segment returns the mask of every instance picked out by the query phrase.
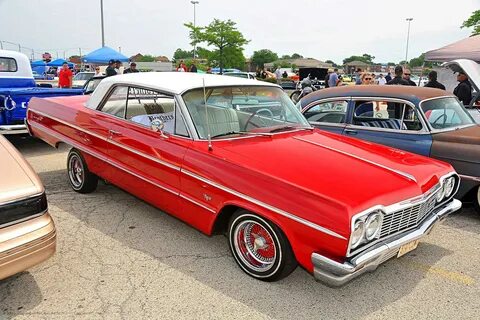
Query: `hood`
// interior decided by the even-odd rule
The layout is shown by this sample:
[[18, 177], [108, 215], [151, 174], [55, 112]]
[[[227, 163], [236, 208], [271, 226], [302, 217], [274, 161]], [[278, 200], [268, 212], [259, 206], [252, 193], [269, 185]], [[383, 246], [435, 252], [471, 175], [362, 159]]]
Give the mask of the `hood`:
[[0, 204], [18, 200], [31, 196], [36, 195], [44, 191], [43, 185], [34, 171], [21, 155], [4, 137], [0, 135]]
[[458, 72], [462, 70], [466, 73], [471, 83], [475, 90], [475, 91], [480, 92], [479, 87], [480, 89], [480, 66], [475, 61], [466, 59], [458, 59], [443, 64], [443, 66], [450, 69], [454, 72]]
[[268, 176], [280, 183], [284, 183], [312, 194], [315, 198], [337, 203], [353, 212], [358, 212], [379, 204], [388, 205], [418, 196], [427, 191], [436, 184], [441, 176], [454, 170], [449, 164], [403, 151], [315, 129], [316, 130], [281, 134], [270, 137], [259, 137], [233, 140], [214, 143], [214, 150], [222, 149], [222, 157], [226, 160]]

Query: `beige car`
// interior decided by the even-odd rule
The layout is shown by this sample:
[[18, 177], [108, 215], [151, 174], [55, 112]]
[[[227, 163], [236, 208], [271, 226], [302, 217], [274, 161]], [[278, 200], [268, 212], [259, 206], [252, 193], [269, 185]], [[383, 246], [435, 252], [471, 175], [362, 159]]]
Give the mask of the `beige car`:
[[47, 201], [43, 185], [37, 175], [21, 155], [4, 137], [0, 134], [0, 280], [25, 270], [45, 260], [54, 254], [56, 249], [56, 231], [54, 223], [47, 209]]

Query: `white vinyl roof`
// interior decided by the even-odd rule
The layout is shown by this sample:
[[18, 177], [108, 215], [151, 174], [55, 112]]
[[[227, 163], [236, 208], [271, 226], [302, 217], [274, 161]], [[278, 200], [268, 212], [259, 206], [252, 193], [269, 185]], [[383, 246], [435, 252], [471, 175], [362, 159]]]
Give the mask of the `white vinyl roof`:
[[173, 94], [181, 94], [189, 89], [202, 88], [204, 82], [206, 87], [229, 86], [262, 86], [279, 87], [278, 85], [262, 81], [227, 76], [208, 74], [181, 72], [141, 72], [139, 73], [133, 73], [114, 76], [103, 79], [93, 93], [90, 99], [87, 101], [86, 106], [90, 108], [96, 108], [105, 95], [109, 90], [112, 85], [125, 84], [139, 86], [154, 89]]

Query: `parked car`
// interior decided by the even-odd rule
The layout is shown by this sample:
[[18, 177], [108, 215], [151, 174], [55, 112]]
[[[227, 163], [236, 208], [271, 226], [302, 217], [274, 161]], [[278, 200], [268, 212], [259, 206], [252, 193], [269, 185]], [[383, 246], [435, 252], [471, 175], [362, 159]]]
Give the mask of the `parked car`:
[[44, 261], [54, 254], [56, 249], [56, 231], [54, 223], [48, 212], [47, 201], [44, 188], [39, 178], [22, 156], [4, 137], [0, 135], [0, 229], [0, 280], [25, 270]]
[[91, 78], [95, 75], [95, 72], [90, 72], [84, 71], [86, 72], [80, 72], [75, 75], [72, 80], [72, 88], [83, 88], [84, 84]]
[[100, 76], [96, 76], [92, 77], [86, 81], [82, 89], [85, 95], [86, 94], [87, 95], [93, 93], [96, 88], [102, 80], [106, 78], [106, 76], [102, 75], [98, 75]]
[[480, 125], [476, 123], [455, 96], [443, 90], [405, 86], [355, 86], [321, 90], [305, 97], [298, 106], [311, 125], [324, 130], [397, 148], [449, 162], [456, 170], [462, 179], [457, 197], [465, 201], [473, 201], [476, 209], [480, 212]]
[[54, 146], [62, 142], [72, 146], [67, 159], [68, 178], [73, 190], [82, 193], [94, 192], [99, 178], [110, 182], [182, 220], [206, 234], [226, 233], [233, 256], [242, 270], [254, 278], [267, 281], [277, 280], [291, 273], [298, 263], [320, 280], [330, 285], [341, 285], [367, 271], [372, 271], [385, 261], [415, 249], [419, 240], [441, 219], [460, 208], [461, 202], [452, 198], [460, 181], [451, 165], [436, 160], [313, 129], [278, 85], [240, 78], [175, 72], [119, 75], [102, 80], [91, 96], [33, 100], [28, 111], [28, 126], [33, 135]]
[[256, 73], [246, 72], [224, 72], [223, 75], [227, 76], [231, 76], [236, 77], [248, 79], [256, 79], [255, 74]]
[[34, 79], [29, 59], [26, 55], [18, 52], [4, 50], [0, 50], [0, 134], [23, 134], [27, 133], [26, 128], [24, 123], [26, 114], [26, 110], [31, 97], [46, 97], [72, 95], [78, 95], [83, 94], [83, 90], [38, 87]]

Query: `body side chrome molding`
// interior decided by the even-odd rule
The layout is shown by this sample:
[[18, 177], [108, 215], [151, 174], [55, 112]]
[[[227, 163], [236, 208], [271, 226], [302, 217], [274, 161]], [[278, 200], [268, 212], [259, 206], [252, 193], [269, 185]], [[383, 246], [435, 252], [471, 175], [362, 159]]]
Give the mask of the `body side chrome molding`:
[[182, 193], [179, 194], [179, 195], [181, 198], [186, 200], [208, 211], [214, 214], [218, 213], [213, 209], [210, 208], [195, 200], [189, 197]]
[[248, 201], [257, 205], [264, 208], [279, 214], [290, 219], [327, 234], [344, 240], [348, 240], [345, 237], [335, 232], [309, 221], [285, 211], [265, 203], [249, 196], [236, 191], [219, 184], [182, 168], [181, 172], [189, 176], [206, 183], [214, 187], [238, 197]]
[[412, 181], [417, 182], [414, 176], [399, 170], [393, 169], [373, 161], [363, 158], [347, 152], [330, 147], [319, 143], [298, 137], [293, 137], [293, 140], [294, 139], [308, 143], [339, 153], [364, 162], [379, 167], [388, 171], [394, 173], [407, 179]]
[[[335, 232], [287, 212], [260, 201], [214, 182], [179, 167], [177, 171], [178, 171], [215, 187], [219, 189], [265, 208], [293, 220], [319, 231], [344, 240], [348, 240], [345, 237]], [[97, 152], [88, 150], [71, 139], [63, 136], [44, 126], [34, 123], [29, 124], [42, 130], [47, 130], [50, 135], [54, 136], [60, 140], [62, 140], [84, 152], [85, 152], [93, 156], [141, 179], [160, 188], [177, 195], [191, 202], [200, 206], [200, 204], [196, 201], [180, 193], [157, 184], [144, 178], [120, 165], [116, 164]], [[79, 130], [83, 132], [97, 136], [106, 142], [108, 139], [89, 132], [83, 129], [42, 113], [38, 112], [38, 113], [59, 122]], [[206, 209], [212, 212], [212, 209], [209, 209], [202, 204], [201, 207]], [[33, 110], [34, 113], [38, 111]]]
[[473, 181], [480, 182], [480, 177], [478, 177], [466, 175], [459, 174], [459, 175], [462, 179], [469, 180]]

